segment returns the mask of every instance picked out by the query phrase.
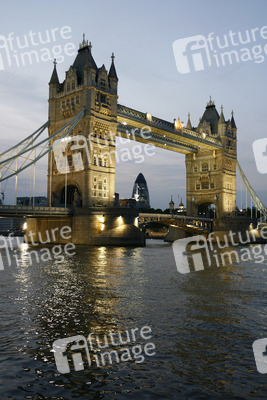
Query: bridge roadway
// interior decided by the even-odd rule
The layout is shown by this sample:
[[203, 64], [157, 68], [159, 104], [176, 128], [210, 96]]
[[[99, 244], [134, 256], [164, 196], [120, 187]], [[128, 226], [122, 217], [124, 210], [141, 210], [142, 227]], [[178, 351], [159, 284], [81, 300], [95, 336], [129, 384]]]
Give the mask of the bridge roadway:
[[72, 209], [70, 208], [58, 207], [40, 207], [26, 206], [0, 205], [0, 217], [6, 218], [11, 217], [11, 218], [16, 217], [20, 217], [41, 216], [67, 216], [72, 214]]
[[[26, 206], [4, 205], [0, 205], [0, 218], [30, 217], [33, 216], [37, 217], [40, 216], [55, 216], [60, 217], [69, 216], [73, 214], [73, 208], [55, 207], [40, 207]], [[206, 229], [211, 229], [213, 220], [209, 218], [197, 217], [193, 217], [181, 215], [162, 214], [152, 213], [139, 213], [139, 224], [148, 222], [157, 221], [164, 221], [168, 225], [175, 224], [185, 228], [192, 227]], [[90, 212], [98, 214], [97, 208], [95, 206]]]
[[181, 226], [194, 227], [192, 226], [197, 227], [205, 229], [211, 229], [212, 227], [213, 219], [209, 218], [199, 217], [193, 217], [184, 215], [170, 214], [145, 213], [139, 213], [139, 224], [141, 223], [152, 222], [166, 222], [167, 225], [171, 225], [171, 224], [175, 225], [175, 222], [179, 222], [179, 225]]
[[[117, 115], [118, 124], [117, 129], [121, 136], [127, 138], [135, 140], [144, 143], [151, 143], [158, 147], [185, 154], [192, 153], [197, 153], [199, 147], [209, 150], [215, 150], [222, 149], [222, 144], [220, 138], [214, 138], [198, 132], [184, 128], [178, 131], [176, 129], [175, 124], [150, 115], [150, 114], [141, 112], [122, 105], [118, 104]], [[149, 134], [141, 135], [141, 130], [145, 126], [147, 126], [151, 129], [149, 140], [143, 137]], [[131, 137], [132, 133], [133, 131], [135, 137]]]

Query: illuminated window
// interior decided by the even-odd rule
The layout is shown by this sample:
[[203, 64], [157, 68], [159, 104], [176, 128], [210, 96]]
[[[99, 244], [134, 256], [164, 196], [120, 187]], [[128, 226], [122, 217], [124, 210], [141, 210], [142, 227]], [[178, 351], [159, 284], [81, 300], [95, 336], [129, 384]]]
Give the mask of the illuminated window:
[[202, 182], [202, 186], [201, 184], [202, 189], [206, 190], [209, 189], [209, 182]]
[[207, 172], [209, 170], [208, 165], [208, 163], [203, 163], [202, 166], [202, 170], [203, 172]]

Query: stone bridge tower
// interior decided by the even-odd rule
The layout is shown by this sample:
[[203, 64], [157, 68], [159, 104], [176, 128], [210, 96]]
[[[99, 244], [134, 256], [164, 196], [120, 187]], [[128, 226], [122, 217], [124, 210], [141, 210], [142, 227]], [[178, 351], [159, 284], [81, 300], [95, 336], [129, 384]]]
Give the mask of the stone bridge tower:
[[65, 80], [60, 84], [56, 68], [56, 62], [54, 62], [54, 68], [49, 85], [49, 115], [50, 123], [49, 132], [50, 136], [69, 122], [81, 111], [85, 108], [85, 116], [76, 126], [68, 137], [63, 140], [49, 155], [48, 182], [48, 199], [52, 206], [76, 205], [85, 207], [104, 206], [108, 207], [113, 206], [115, 187], [115, 145], [117, 125], [117, 93], [118, 79], [115, 68], [113, 54], [110, 68], [108, 73], [104, 65], [98, 68], [92, 55], [90, 43], [83, 37], [83, 41], [80, 45], [75, 61], [66, 73]]
[[[214, 102], [210, 100], [202, 117], [199, 122], [198, 126], [195, 130], [201, 133], [204, 139], [207, 135], [217, 138], [220, 138], [222, 143], [222, 149], [210, 151], [199, 148], [197, 154], [186, 154], [186, 173], [187, 195], [187, 215], [197, 216], [199, 212], [204, 214], [210, 204], [216, 205], [216, 217], [222, 217], [230, 214], [236, 209], [236, 173], [237, 151], [237, 130], [232, 111], [231, 120], [225, 121], [222, 106], [220, 116], [217, 111]], [[189, 129], [193, 129], [189, 117], [187, 127]]]

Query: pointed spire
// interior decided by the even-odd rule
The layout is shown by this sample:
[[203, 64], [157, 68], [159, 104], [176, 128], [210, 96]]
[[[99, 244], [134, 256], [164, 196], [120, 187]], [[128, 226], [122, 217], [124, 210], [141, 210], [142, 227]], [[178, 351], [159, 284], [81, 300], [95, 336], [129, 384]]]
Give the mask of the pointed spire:
[[192, 127], [190, 119], [190, 113], [188, 113], [188, 119], [186, 128], [188, 129], [192, 129]]
[[78, 54], [73, 64], [73, 68], [76, 68], [77, 72], [77, 76], [78, 75], [81, 80], [83, 78], [81, 78], [84, 68], [90, 68], [96, 70], [97, 70], [97, 66], [92, 55], [91, 51], [92, 47], [91, 42], [88, 43], [88, 40], [85, 40], [85, 36], [83, 33], [83, 40], [79, 47]]
[[223, 106], [221, 106], [221, 112], [220, 117], [218, 123], [225, 123], [225, 120], [223, 112]]
[[118, 80], [114, 63], [114, 59], [115, 59], [114, 53], [113, 52], [111, 58], [112, 60], [108, 76], [109, 78], [113, 78], [117, 80]]
[[232, 109], [231, 116], [232, 114], [231, 123], [231, 127], [236, 129], [236, 126], [234, 118], [234, 113]]
[[207, 102], [207, 107], [211, 107], [215, 106], [214, 101], [213, 102], [211, 96], [210, 95], [210, 99], [208, 103]]
[[80, 42], [79, 49], [81, 49], [88, 46], [88, 40], [85, 40], [85, 35], [83, 32], [83, 40], [81, 44]]
[[59, 80], [56, 67], [57, 63], [55, 58], [53, 62], [54, 63], [54, 67], [53, 72], [51, 76], [51, 78], [49, 84], [59, 84]]

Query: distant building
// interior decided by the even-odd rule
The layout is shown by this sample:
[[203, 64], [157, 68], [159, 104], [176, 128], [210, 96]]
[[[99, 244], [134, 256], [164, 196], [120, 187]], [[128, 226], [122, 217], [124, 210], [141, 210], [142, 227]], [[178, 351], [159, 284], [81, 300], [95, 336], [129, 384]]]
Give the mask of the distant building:
[[119, 207], [136, 208], [136, 200], [131, 198], [132, 199], [119, 199], [118, 201], [118, 205]]
[[132, 198], [136, 200], [136, 208], [150, 208], [149, 192], [148, 190], [147, 183], [142, 173], [139, 173], [139, 174], [136, 179], [133, 187]]
[[0, 218], [0, 233], [10, 231], [22, 230], [23, 228], [24, 223], [26, 222], [26, 218]]
[[47, 206], [47, 197], [43, 196], [36, 196], [34, 197], [17, 197], [17, 205], [20, 206], [32, 206], [34, 203], [34, 206], [38, 207], [38, 206], [42, 207]]
[[172, 212], [173, 212], [175, 204], [173, 201], [173, 196], [171, 196], [171, 199], [169, 203], [169, 211]]

